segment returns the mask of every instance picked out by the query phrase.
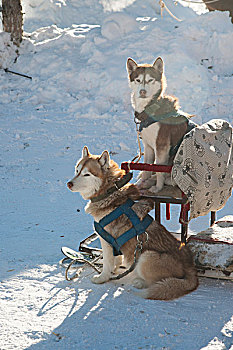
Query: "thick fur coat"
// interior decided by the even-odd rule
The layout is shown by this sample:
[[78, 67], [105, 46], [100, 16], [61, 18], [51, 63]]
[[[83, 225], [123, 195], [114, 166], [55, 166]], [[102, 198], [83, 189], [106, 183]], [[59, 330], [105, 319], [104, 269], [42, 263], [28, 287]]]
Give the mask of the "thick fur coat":
[[[164, 62], [159, 56], [152, 65], [147, 64], [139, 65], [130, 57], [127, 61], [127, 68], [130, 88], [132, 92], [131, 97], [132, 105], [135, 111], [135, 117], [141, 121], [145, 121], [148, 115], [152, 115], [151, 119], [159, 120], [143, 128], [140, 132], [144, 148], [144, 163], [154, 164], [153, 163], [166, 165], [172, 163], [170, 152], [171, 148], [177, 145], [187, 131], [188, 125], [186, 117], [191, 117], [187, 114], [182, 118], [171, 118], [160, 119], [165, 115], [173, 114], [176, 115], [179, 110], [179, 106], [178, 99], [171, 96], [165, 95], [166, 81], [164, 71]], [[157, 173], [156, 184], [151, 187], [149, 191], [156, 193], [163, 188], [165, 181], [165, 173]], [[148, 180], [152, 174], [145, 170], [137, 184], [140, 189], [150, 187], [152, 182]]]
[[[141, 234], [139, 239], [143, 242], [142, 251], [138, 258], [136, 266], [133, 272], [133, 286], [142, 290], [140, 294], [142, 297], [150, 299], [169, 300], [180, 297], [196, 289], [198, 285], [197, 273], [193, 263], [191, 252], [186, 246], [180, 246], [180, 242], [173, 237], [162, 225], [155, 221], [147, 228], [148, 240], [146, 234]], [[89, 200], [85, 209], [87, 213], [91, 214], [96, 222], [98, 221], [122, 204], [129, 198], [137, 201], [132, 208], [142, 220], [153, 207], [153, 202], [148, 199], [140, 199], [139, 192], [135, 185], [131, 184], [126, 185], [107, 197], [98, 201], [92, 202], [91, 198], [97, 198], [113, 186], [117, 180], [124, 175], [124, 171], [121, 170], [115, 162], [111, 160], [107, 151], [104, 151], [101, 156], [95, 156], [90, 154], [86, 145], [83, 150], [82, 158], [78, 162], [75, 169], [76, 174], [74, 178], [68, 182], [67, 186], [71, 191], [80, 193], [84, 198]], [[103, 269], [101, 274], [93, 276], [92, 283], [103, 283], [109, 281], [112, 275], [122, 262], [118, 257], [114, 257], [112, 247], [100, 237], [103, 253]], [[123, 215], [104, 228], [116, 239], [133, 225], [125, 215]], [[135, 237], [121, 247], [123, 262], [126, 267], [132, 266], [134, 259], [134, 254], [137, 242]]]

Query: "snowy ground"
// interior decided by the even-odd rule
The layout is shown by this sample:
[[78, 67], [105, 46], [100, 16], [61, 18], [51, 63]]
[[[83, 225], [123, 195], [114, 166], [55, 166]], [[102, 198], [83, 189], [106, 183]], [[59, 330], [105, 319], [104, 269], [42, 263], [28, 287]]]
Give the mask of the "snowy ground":
[[[90, 276], [83, 276], [76, 282], [65, 282], [64, 271], [57, 262], [63, 257], [59, 249], [64, 245], [77, 248], [80, 240], [92, 233], [92, 219], [84, 213], [85, 202], [77, 195], [66, 190], [66, 181], [72, 177], [76, 160], [80, 157], [82, 147], [87, 144], [92, 152], [98, 154], [107, 148], [118, 163], [133, 158], [137, 152], [137, 145], [125, 65], [127, 57], [131, 57], [140, 63], [153, 61], [160, 54], [165, 61], [168, 86], [167, 92], [179, 96], [183, 111], [196, 114], [195, 121], [201, 123], [214, 118], [221, 118], [232, 122], [232, 103], [233, 87], [232, 64], [233, 52], [232, 25], [227, 13], [205, 13], [199, 16], [190, 8], [174, 4], [169, 0], [165, 3], [182, 22], [175, 21], [165, 11], [161, 19], [158, 1], [120, 0], [87, 0], [83, 1], [67, 0], [23, 0], [25, 38], [21, 46], [20, 55], [14, 64], [15, 54], [11, 46], [5, 46], [7, 35], [0, 32], [0, 67], [7, 68], [32, 76], [32, 80], [0, 71], [0, 131], [1, 139], [0, 158], [1, 186], [0, 303], [0, 349], [77, 349], [81, 350], [140, 349], [212, 350], [233, 349], [233, 308], [232, 304], [233, 286], [232, 282], [202, 279], [197, 291], [175, 301], [167, 302], [142, 300], [135, 296], [130, 289], [110, 283], [99, 285], [90, 284]], [[191, 221], [190, 228], [192, 232], [199, 232], [208, 226], [208, 216]], [[178, 210], [175, 206], [172, 210], [172, 220], [165, 225], [174, 232], [180, 228], [177, 222]], [[233, 213], [233, 196], [218, 214], [218, 218]]]

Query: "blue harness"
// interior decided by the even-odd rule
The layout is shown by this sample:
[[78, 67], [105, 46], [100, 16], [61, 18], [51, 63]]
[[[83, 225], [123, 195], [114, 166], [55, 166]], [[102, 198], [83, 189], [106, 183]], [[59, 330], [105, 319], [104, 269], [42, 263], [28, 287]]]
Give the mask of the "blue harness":
[[[128, 200], [109, 214], [102, 218], [98, 223], [94, 221], [94, 226], [97, 233], [107, 242], [113, 247], [113, 256], [122, 255], [120, 248], [127, 242], [132, 238], [144, 233], [148, 226], [152, 223], [153, 219], [148, 213], [145, 218], [141, 221], [140, 219], [131, 207], [132, 207], [135, 202], [129, 198]], [[131, 222], [133, 226], [132, 228], [122, 234], [122, 235], [115, 239], [111, 234], [107, 232], [104, 228], [106, 226], [124, 214], [127, 216]]]

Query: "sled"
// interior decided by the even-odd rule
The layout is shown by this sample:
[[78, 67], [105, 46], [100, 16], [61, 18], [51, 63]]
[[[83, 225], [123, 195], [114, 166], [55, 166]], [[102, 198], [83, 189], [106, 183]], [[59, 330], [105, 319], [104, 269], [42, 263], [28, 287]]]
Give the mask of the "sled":
[[[170, 204], [177, 204], [181, 206], [179, 221], [181, 225], [180, 239], [182, 244], [187, 244], [193, 253], [196, 266], [200, 277], [207, 277], [212, 278], [233, 280], [233, 216], [229, 216], [215, 222], [217, 212], [211, 211], [210, 228], [195, 235], [191, 236], [187, 239], [188, 229], [188, 215], [190, 208], [188, 199], [182, 191], [176, 186], [165, 186], [161, 191], [155, 194], [147, 192], [142, 195], [142, 198], [151, 198], [155, 203], [155, 220], [161, 223], [160, 208], [161, 203], [166, 203], [166, 219], [170, 220]], [[75, 263], [83, 264], [87, 263], [97, 270], [96, 266], [103, 264], [100, 260], [102, 254], [102, 250], [99, 246], [99, 238], [95, 232], [80, 242], [79, 249], [79, 253], [69, 248], [63, 247], [61, 252], [71, 261], [66, 270], [66, 279], [71, 280], [77, 277], [77, 274], [71, 277], [68, 276], [69, 269]], [[120, 167], [127, 173], [134, 170], [171, 173], [172, 166], [129, 162], [123, 162]]]
[[[233, 282], [233, 216], [226, 216], [218, 221], [210, 228], [195, 235], [190, 236], [187, 241], [187, 245], [193, 253], [195, 265], [198, 271], [198, 276], [217, 279], [232, 280]], [[101, 257], [102, 251], [99, 247], [99, 241], [97, 233], [94, 233], [89, 236], [80, 242], [79, 248], [79, 252], [72, 249], [63, 247], [62, 252], [67, 258], [83, 264], [84, 260], [80, 261], [80, 254], [84, 257], [88, 256], [89, 261], [98, 267], [102, 265], [102, 260], [95, 261], [96, 258]], [[74, 278], [66, 278], [69, 280], [76, 278], [75, 274]], [[71, 266], [67, 269], [69, 270]], [[68, 270], [67, 275], [68, 277]]]

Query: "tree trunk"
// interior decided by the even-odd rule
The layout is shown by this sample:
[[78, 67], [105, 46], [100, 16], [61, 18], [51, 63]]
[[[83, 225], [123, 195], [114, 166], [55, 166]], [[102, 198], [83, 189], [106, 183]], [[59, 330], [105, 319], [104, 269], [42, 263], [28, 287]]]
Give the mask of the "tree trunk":
[[23, 18], [22, 11], [21, 0], [2, 0], [2, 15], [3, 31], [11, 33], [11, 39], [15, 45], [19, 46], [22, 40], [22, 36], [23, 32], [22, 28], [23, 24]]

